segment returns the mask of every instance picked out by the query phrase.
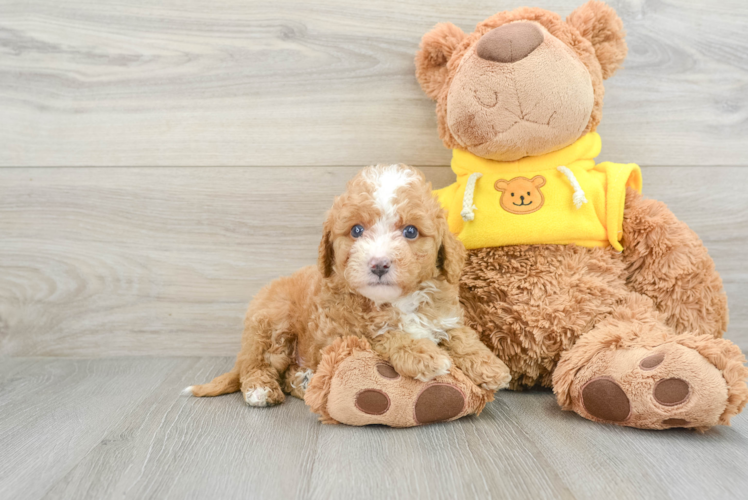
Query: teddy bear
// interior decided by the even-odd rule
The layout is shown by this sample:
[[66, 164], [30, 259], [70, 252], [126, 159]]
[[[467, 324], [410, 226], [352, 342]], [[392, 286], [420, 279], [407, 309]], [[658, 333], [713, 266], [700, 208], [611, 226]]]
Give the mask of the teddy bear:
[[[551, 387], [561, 408], [597, 422], [649, 429], [687, 427], [701, 431], [730, 421], [748, 402], [747, 370], [742, 350], [722, 337], [728, 325], [727, 299], [719, 275], [701, 240], [662, 203], [642, 197], [642, 172], [636, 164], [595, 163], [602, 144], [596, 130], [602, 118], [604, 82], [620, 68], [627, 52], [622, 22], [612, 8], [597, 0], [591, 0], [566, 17], [538, 8], [521, 8], [488, 17], [469, 35], [451, 23], [439, 24], [423, 37], [416, 58], [416, 76], [424, 92], [436, 102], [438, 132], [445, 146], [451, 150], [456, 183], [434, 192], [448, 213], [449, 227], [467, 247], [467, 258], [459, 286], [466, 322], [512, 371], [511, 389]], [[362, 363], [354, 361], [368, 352], [365, 343], [342, 340], [330, 348], [307, 390], [307, 402], [320, 415], [331, 409], [347, 424], [381, 423], [402, 426], [419, 424], [415, 419], [398, 420], [384, 412], [375, 421], [361, 417], [353, 396], [371, 385], [385, 386], [374, 374], [376, 362]], [[462, 398], [436, 420], [447, 420], [478, 412], [491, 397], [454, 379], [442, 383], [460, 391]], [[407, 399], [410, 412], [427, 385], [404, 388], [398, 378], [398, 397]], [[336, 372], [348, 360], [348, 372]]]

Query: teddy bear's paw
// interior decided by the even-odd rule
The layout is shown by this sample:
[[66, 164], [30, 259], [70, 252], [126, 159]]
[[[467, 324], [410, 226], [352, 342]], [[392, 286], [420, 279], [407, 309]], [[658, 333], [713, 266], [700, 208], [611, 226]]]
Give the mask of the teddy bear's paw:
[[[621, 425], [652, 429], [663, 429], [675, 427], [690, 427], [703, 430], [718, 424], [728, 405], [729, 390], [728, 383], [720, 370], [697, 350], [675, 342], [669, 342], [654, 348], [633, 348], [603, 351], [594, 357], [589, 364], [578, 372], [572, 391], [573, 405], [576, 412], [588, 419]], [[726, 342], [719, 339], [709, 339], [715, 342]]]
[[[324, 421], [358, 425], [380, 424], [395, 427], [407, 427], [452, 420], [480, 410], [490, 398], [458, 370], [437, 376], [427, 383], [398, 373], [392, 364], [384, 361], [371, 351], [358, 351], [338, 363], [326, 384], [328, 388], [323, 411]], [[321, 371], [324, 378], [326, 368], [319, 367], [308, 392], [308, 398], [316, 399], [322, 378], [316, 380]]]
[[375, 423], [399, 427], [425, 424], [448, 420], [458, 417], [466, 409], [467, 400], [462, 389], [447, 381], [424, 382], [402, 376], [388, 363], [378, 362], [375, 367], [376, 376], [370, 378], [363, 384], [367, 386], [350, 395], [352, 387], [339, 386], [331, 391], [331, 396], [339, 391], [335, 398], [338, 402], [352, 395], [352, 407], [345, 408], [346, 404], [336, 409], [338, 415], [353, 411], [356, 416], [351, 415], [353, 420], [368, 424]]

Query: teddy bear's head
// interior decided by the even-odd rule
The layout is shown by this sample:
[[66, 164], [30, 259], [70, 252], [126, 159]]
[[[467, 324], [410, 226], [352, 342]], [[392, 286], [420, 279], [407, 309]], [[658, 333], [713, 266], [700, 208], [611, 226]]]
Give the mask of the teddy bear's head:
[[585, 134], [595, 130], [601, 119], [604, 89], [603, 80], [613, 75], [620, 66], [627, 52], [621, 20], [612, 8], [596, 0], [592, 0], [569, 15], [565, 21], [557, 14], [538, 8], [525, 8], [499, 13], [478, 24], [474, 33], [466, 34], [451, 23], [439, 24], [422, 38], [421, 48], [416, 57], [416, 75], [424, 91], [436, 101], [440, 136], [447, 147], [464, 149], [478, 156], [494, 160], [511, 161], [527, 156], [537, 156], [568, 146]]

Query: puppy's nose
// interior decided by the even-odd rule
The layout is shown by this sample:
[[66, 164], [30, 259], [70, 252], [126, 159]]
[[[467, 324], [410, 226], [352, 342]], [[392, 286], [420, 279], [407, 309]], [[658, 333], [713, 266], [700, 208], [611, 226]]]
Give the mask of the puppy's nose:
[[494, 29], [483, 36], [479, 41], [476, 48], [478, 56], [485, 60], [504, 63], [512, 63], [523, 59], [535, 50], [543, 41], [544, 37], [542, 32], [538, 26], [531, 22], [514, 22]]
[[376, 275], [380, 278], [386, 274], [389, 270], [390, 266], [390, 261], [387, 259], [373, 259], [369, 264], [371, 272]]

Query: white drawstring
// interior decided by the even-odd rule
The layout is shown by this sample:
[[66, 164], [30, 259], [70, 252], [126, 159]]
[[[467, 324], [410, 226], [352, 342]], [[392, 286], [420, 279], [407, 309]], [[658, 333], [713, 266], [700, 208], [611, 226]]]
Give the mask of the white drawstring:
[[477, 179], [481, 178], [483, 174], [477, 172], [470, 175], [467, 182], [463, 199], [463, 208], [461, 212], [461, 216], [464, 221], [474, 221], [474, 211], [478, 208], [473, 204], [475, 185]]
[[556, 169], [564, 174], [568, 179], [571, 185], [574, 190], [573, 198], [573, 202], [576, 208], [580, 209], [583, 204], [588, 202], [585, 196], [585, 194], [572, 171], [565, 166], [560, 166]]

